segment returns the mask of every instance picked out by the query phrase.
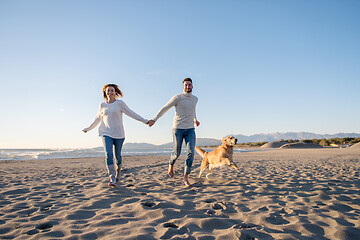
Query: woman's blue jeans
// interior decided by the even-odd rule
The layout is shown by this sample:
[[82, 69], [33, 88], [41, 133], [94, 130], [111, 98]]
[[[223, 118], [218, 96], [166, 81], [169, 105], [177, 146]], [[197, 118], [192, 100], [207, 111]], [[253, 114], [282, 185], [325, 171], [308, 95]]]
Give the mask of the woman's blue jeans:
[[121, 153], [122, 147], [125, 139], [124, 138], [120, 139], [117, 139], [106, 136], [104, 136], [102, 137], [105, 153], [106, 161], [107, 165], [112, 165], [114, 164], [114, 160], [113, 159], [115, 153], [115, 158], [117, 166], [122, 164], [122, 160]]
[[173, 129], [173, 151], [170, 157], [169, 165], [174, 165], [181, 153], [182, 143], [184, 139], [185, 141], [187, 152], [187, 157], [185, 163], [184, 173], [186, 174], [190, 174], [192, 165], [193, 164], [194, 154], [194, 150], [196, 142], [196, 136], [194, 127], [189, 129]]

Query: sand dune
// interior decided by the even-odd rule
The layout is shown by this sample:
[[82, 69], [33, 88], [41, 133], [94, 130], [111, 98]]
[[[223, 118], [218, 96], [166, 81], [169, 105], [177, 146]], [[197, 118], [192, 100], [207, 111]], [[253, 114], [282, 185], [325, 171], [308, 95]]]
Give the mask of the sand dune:
[[140, 156], [123, 158], [126, 165], [120, 186], [108, 189], [106, 175], [103, 159], [99, 158], [0, 162], [1, 195], [0, 202], [0, 238], [21, 239], [360, 239], [360, 194], [359, 190], [360, 158], [359, 151], [347, 151], [343, 149], [288, 149], [240, 153], [235, 154], [235, 160], [240, 168], [239, 172], [226, 168], [218, 170], [208, 178], [196, 179], [201, 158], [196, 157], [194, 170], [190, 181], [195, 184], [190, 188], [185, 188], [181, 182], [183, 158], [176, 165], [176, 175], [173, 179], [166, 176], [168, 156]]
[[280, 148], [295, 149], [311, 149], [318, 148], [322, 148], [324, 147], [320, 145], [315, 143], [307, 143], [301, 142], [297, 142], [295, 143], [290, 143], [282, 145]]
[[351, 146], [350, 148], [353, 149], [360, 149], [360, 142], [358, 143], [357, 143]]
[[271, 142], [267, 143], [260, 147], [263, 148], [279, 148], [284, 145], [289, 143], [287, 142]]

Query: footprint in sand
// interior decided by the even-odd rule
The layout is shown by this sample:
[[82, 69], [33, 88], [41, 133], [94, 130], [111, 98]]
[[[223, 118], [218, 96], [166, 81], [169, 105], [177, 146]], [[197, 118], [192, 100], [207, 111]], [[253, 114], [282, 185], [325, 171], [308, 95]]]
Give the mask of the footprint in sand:
[[27, 235], [34, 235], [40, 232], [36, 229], [33, 229], [26, 232]]
[[179, 227], [175, 224], [170, 222], [171, 223], [166, 223], [162, 226], [164, 227], [169, 228], [177, 228]]
[[36, 226], [36, 230], [37, 229], [43, 230], [48, 229], [53, 227], [53, 224], [50, 222], [44, 222], [46, 223], [42, 223]]
[[337, 211], [344, 212], [348, 212], [354, 210], [353, 208], [347, 205], [338, 203], [334, 203], [331, 207], [330, 205], [330, 209]]
[[215, 203], [212, 207], [214, 210], [218, 210], [223, 209], [223, 206], [219, 205], [221, 204]]
[[231, 229], [234, 225], [234, 220], [221, 218], [205, 218], [200, 221], [200, 227], [205, 231], [209, 231], [209, 230], [213, 231], [215, 229]]
[[258, 209], [258, 211], [260, 211], [264, 212], [270, 210], [265, 206]]
[[323, 228], [317, 225], [306, 223], [308, 224], [303, 224], [303, 227], [308, 231], [314, 234], [318, 235], [323, 236], [325, 232]]
[[254, 228], [258, 226], [256, 225], [251, 223], [247, 224], [248, 223], [243, 223], [241, 224], [235, 224], [232, 228], [241, 229], [245, 229]]
[[155, 203], [151, 202], [147, 202], [149, 201], [141, 203], [142, 205], [150, 208], [156, 205]]
[[43, 212], [46, 212], [50, 210], [50, 208], [54, 205], [50, 204], [46, 204], [46, 205], [41, 206], [39, 210]]
[[278, 215], [272, 215], [264, 219], [268, 222], [274, 225], [282, 225], [291, 223], [282, 217]]
[[67, 219], [72, 220], [74, 220], [89, 219], [95, 216], [95, 212], [94, 211], [90, 211], [78, 210], [80, 211], [75, 211], [74, 214], [71, 214], [67, 216]]

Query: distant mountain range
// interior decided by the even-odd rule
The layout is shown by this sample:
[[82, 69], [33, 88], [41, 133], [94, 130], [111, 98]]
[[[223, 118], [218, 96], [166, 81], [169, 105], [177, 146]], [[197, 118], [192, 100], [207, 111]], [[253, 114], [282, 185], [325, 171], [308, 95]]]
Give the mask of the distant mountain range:
[[[147, 143], [126, 143], [124, 144], [124, 148], [129, 149], [134, 149], [145, 148], [143, 149], [152, 148], [172, 148], [174, 143], [170, 142], [165, 144], [160, 145], [156, 145]], [[210, 146], [217, 145], [221, 144], [221, 140], [209, 138], [197, 138], [196, 141], [197, 141], [196, 144], [198, 146]], [[183, 144], [183, 148], [184, 146], [186, 144]]]
[[320, 139], [327, 138], [325, 139], [336, 138], [343, 138], [348, 137], [359, 138], [360, 134], [358, 133], [347, 133], [325, 134], [320, 134], [305, 132], [292, 132], [282, 133], [276, 132], [278, 133], [262, 134], [255, 134], [250, 136], [240, 135], [235, 135], [235, 136], [238, 140], [239, 143], [256, 142], [265, 142], [263, 141], [271, 142], [278, 141], [282, 139], [287, 140], [291, 139], [295, 140], [295, 139], [299, 140], [310, 139]]
[[[272, 142], [282, 140], [282, 139], [287, 140], [291, 139], [295, 140], [295, 139], [299, 140], [310, 139], [320, 139], [327, 138], [325, 139], [336, 138], [343, 138], [347, 137], [360, 138], [360, 133], [347, 133], [325, 134], [320, 134], [305, 132], [290, 132], [282, 133], [276, 132], [278, 133], [262, 134], [256, 134], [248, 136], [239, 134], [237, 135], [232, 135], [238, 139], [238, 143], [259, 142]], [[160, 145], [156, 145], [147, 143], [125, 143], [123, 147], [127, 149], [152, 148], [168, 148], [174, 146], [172, 142]], [[221, 139], [204, 138], [197, 138], [196, 146], [208, 146], [221, 145]]]

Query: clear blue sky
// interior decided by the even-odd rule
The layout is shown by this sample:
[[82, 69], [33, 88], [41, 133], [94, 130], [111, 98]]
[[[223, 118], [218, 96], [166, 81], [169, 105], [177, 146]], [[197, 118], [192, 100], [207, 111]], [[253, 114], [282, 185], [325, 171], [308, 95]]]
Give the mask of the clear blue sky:
[[[0, 148], [73, 148], [102, 146], [96, 129], [86, 134], [80, 131], [92, 122], [102, 101], [101, 88], [106, 83], [117, 83], [124, 93], [124, 100], [130, 108], [149, 120], [174, 95], [182, 92], [181, 82], [187, 76], [194, 80], [194, 93], [198, 98], [197, 115], [201, 125], [196, 129], [198, 137], [220, 138], [229, 134], [250, 134], [295, 131], [305, 131], [319, 133], [360, 132], [360, 0], [339, 1], [323, 0], [306, 1], [270, 0], [243, 0], [129, 1], [54, 0], [50, 1], [26, 0], [0, 0]], [[126, 141], [160, 144], [172, 141], [172, 121], [174, 113], [173, 108], [151, 128], [125, 116]]]

